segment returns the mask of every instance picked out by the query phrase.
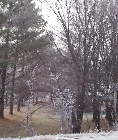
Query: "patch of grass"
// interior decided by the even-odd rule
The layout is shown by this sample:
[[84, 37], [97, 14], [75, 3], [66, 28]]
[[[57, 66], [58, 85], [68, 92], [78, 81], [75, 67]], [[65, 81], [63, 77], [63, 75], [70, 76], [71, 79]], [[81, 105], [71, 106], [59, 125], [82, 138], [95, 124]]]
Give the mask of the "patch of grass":
[[21, 132], [23, 135], [23, 132], [20, 125], [19, 125], [17, 121], [13, 120], [5, 119], [0, 119], [0, 137], [15, 137], [20, 136]]
[[[95, 124], [92, 120], [92, 118], [88, 119], [90, 120], [86, 120], [84, 119], [82, 123], [82, 133], [93, 132], [97, 131], [96, 130], [96, 128]], [[101, 117], [100, 123], [101, 131], [108, 131], [115, 130], [114, 127], [115, 126], [109, 126], [108, 121], [106, 119], [102, 118]]]
[[[60, 117], [53, 109], [49, 107], [45, 107], [41, 108], [40, 107], [38, 104], [37, 106], [33, 107], [30, 108], [30, 112], [31, 114], [34, 110], [38, 109], [37, 111], [33, 113], [32, 117], [29, 117], [30, 122], [31, 121], [30, 125], [29, 125], [31, 129], [30, 128], [31, 132], [33, 127], [34, 131], [34, 135], [40, 135], [55, 134], [60, 133], [61, 121]], [[26, 127], [26, 119], [23, 118], [26, 118], [27, 107], [23, 107], [22, 109], [21, 107], [21, 112], [17, 112], [15, 108], [14, 109], [14, 115], [10, 115], [9, 113], [9, 109], [5, 109], [5, 119], [0, 119], [0, 137], [26, 137], [27, 135], [27, 131], [25, 125]], [[86, 118], [87, 117], [85, 117], [82, 123], [82, 132], [88, 132], [92, 131], [92, 132], [96, 130], [96, 128], [94, 122], [93, 122], [91, 117], [88, 118], [88, 122]], [[101, 120], [101, 130], [106, 131], [113, 130], [114, 128], [108, 126], [108, 122], [103, 118]]]
[[[34, 135], [41, 135], [50, 134], [54, 134], [55, 132], [60, 133], [60, 116], [54, 113], [54, 110], [49, 107], [45, 107], [41, 108], [39, 106], [34, 106], [36, 107], [31, 107], [30, 110], [29, 114], [31, 113], [38, 108], [40, 108], [40, 109], [33, 113], [32, 117], [29, 117], [29, 121], [31, 121], [30, 125], [30, 134], [31, 132], [33, 127], [34, 131]], [[25, 137], [27, 136], [26, 117], [27, 107], [23, 107], [22, 109], [21, 107], [21, 112], [17, 112], [15, 108], [14, 111], [14, 115], [9, 114], [9, 109], [5, 109], [5, 119], [0, 119], [0, 137], [17, 137], [22, 136], [20, 137]]]
[[47, 134], [54, 134], [55, 132], [60, 133], [60, 131], [61, 121], [59, 115], [53, 114], [52, 116], [53, 110], [49, 108], [44, 108], [42, 109], [37, 112], [32, 117], [32, 122], [30, 126], [36, 130], [34, 131], [38, 134], [46, 135]]

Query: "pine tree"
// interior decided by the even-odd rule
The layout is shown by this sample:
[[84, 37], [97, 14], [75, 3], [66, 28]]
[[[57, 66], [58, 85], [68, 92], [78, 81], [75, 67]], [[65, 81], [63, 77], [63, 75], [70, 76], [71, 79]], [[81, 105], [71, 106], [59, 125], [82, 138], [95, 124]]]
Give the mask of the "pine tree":
[[[7, 6], [4, 7], [6, 12], [5, 15], [7, 15], [6, 18], [6, 23], [3, 24], [3, 27], [5, 28], [1, 28], [1, 32], [3, 40], [4, 40], [2, 44], [1, 42], [1, 47], [3, 50], [2, 57], [1, 55], [1, 60], [4, 59], [4, 60], [9, 67], [10, 68], [5, 67], [4, 74], [4, 80], [3, 78], [4, 84], [2, 81], [4, 88], [2, 88], [2, 101], [3, 99], [2, 106], [4, 103], [4, 98], [3, 98], [5, 90], [6, 78], [7, 73], [11, 71], [11, 76], [9, 77], [9, 81], [11, 86], [10, 99], [10, 114], [13, 114], [13, 107], [15, 88], [15, 80], [18, 75], [16, 75], [17, 69], [21, 67], [22, 66], [18, 64], [20, 63], [23, 56], [23, 54], [25, 58], [29, 57], [33, 58], [33, 55], [36, 51], [45, 46], [49, 43], [48, 36], [46, 35], [45, 26], [46, 28], [46, 23], [43, 19], [39, 12], [40, 10], [35, 8], [35, 6], [32, 0], [27, 1], [23, 0], [18, 1], [14, 0], [15, 1], [8, 1]], [[5, 107], [1, 108], [2, 112], [0, 115], [3, 119], [4, 108]], [[29, 66], [33, 65], [32, 64], [31, 65], [29, 61]]]

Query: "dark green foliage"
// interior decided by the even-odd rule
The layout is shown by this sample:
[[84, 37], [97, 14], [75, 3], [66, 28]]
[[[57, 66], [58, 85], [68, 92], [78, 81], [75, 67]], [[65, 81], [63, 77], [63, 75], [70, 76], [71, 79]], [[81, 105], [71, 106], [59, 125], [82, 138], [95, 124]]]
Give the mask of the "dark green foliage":
[[0, 68], [6, 68], [8, 64], [8, 61], [2, 58], [1, 60], [0, 58]]
[[2, 12], [0, 12], [0, 27], [2, 25], [4, 17]]
[[[0, 13], [0, 37], [2, 38], [0, 42], [0, 70], [2, 70], [2, 73], [0, 72], [2, 75], [2, 89], [0, 95], [2, 95], [2, 102], [3, 100], [4, 102], [4, 98], [5, 84], [11, 82], [12, 84], [10, 95], [10, 109], [14, 109], [13, 108], [14, 97], [15, 89], [18, 85], [22, 83], [22, 80], [27, 81], [28, 75], [23, 76], [24, 74], [24, 67], [28, 67], [27, 68], [29, 71], [35, 61], [37, 61], [33, 59], [36, 58], [35, 53], [38, 49], [38, 52], [44, 48], [51, 44], [52, 39], [50, 35], [46, 33], [45, 26], [46, 28], [46, 23], [44, 19], [42, 17], [39, 12], [40, 10], [35, 8], [35, 6], [32, 2], [32, 0], [24, 1], [26, 0], [2, 0], [0, 3], [1, 12]], [[4, 107], [0, 109], [0, 116], [3, 117]], [[22, 93], [20, 96], [20, 92], [16, 94], [21, 98], [22, 101], [23, 95]], [[16, 78], [19, 78], [20, 83], [17, 83]], [[4, 105], [3, 101], [1, 104], [3, 107]], [[22, 70], [18, 72], [18, 69], [22, 69]], [[26, 72], [30, 74], [30, 71]], [[12, 111], [11, 115], [13, 112], [13, 110], [10, 111]]]

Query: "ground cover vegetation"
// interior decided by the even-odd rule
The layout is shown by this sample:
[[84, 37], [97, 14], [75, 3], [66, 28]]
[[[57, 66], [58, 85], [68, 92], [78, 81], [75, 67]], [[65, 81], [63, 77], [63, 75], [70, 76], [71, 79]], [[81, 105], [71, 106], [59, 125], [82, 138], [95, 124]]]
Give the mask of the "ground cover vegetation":
[[[33, 112], [35, 110], [38, 109], [35, 113], [31, 116], [30, 117], [29, 127], [30, 131], [30, 136], [41, 135], [49, 135], [47, 134], [54, 135], [59, 134], [61, 131], [61, 117], [60, 112], [56, 111], [55, 110], [54, 108], [47, 106], [46, 106], [42, 108], [39, 107], [42, 107], [39, 105], [34, 106], [36, 107], [31, 107], [30, 110], [29, 114]], [[14, 108], [14, 115], [9, 114], [9, 108], [6, 108], [5, 111], [5, 119], [0, 119], [0, 137], [4, 138], [2, 137], [9, 138], [7, 137], [15, 138], [19, 137], [20, 138], [29, 136], [27, 134], [27, 124], [26, 120], [27, 114], [26, 115], [27, 109], [27, 107], [22, 107], [20, 112], [19, 113], [16, 109], [18, 108]], [[92, 133], [96, 132], [96, 128], [95, 124], [92, 120], [92, 114], [88, 114], [84, 114], [84, 117], [82, 125], [82, 133]], [[106, 132], [115, 130], [113, 126], [109, 127], [108, 125], [108, 121], [104, 119], [104, 115], [101, 120], [101, 127], [102, 131]], [[64, 132], [66, 134], [68, 134], [68, 130], [66, 125]], [[67, 119], [65, 119], [65, 122], [67, 126]], [[87, 117], [85, 116], [87, 115]]]
[[[117, 129], [118, 103], [118, 4], [117, 0], [81, 0], [83, 1], [75, 0], [55, 0], [54, 2], [47, 0], [45, 1], [50, 9], [54, 12], [57, 17], [58, 22], [62, 23], [55, 40], [55, 33], [46, 29], [47, 22], [43, 18], [41, 14], [41, 9], [35, 7], [35, 3], [31, 0], [1, 0], [0, 3], [0, 121], [4, 128], [8, 131], [5, 124], [15, 128], [15, 125], [21, 117], [24, 121], [22, 125], [19, 129], [23, 135], [24, 133], [23, 127], [25, 127], [28, 136], [36, 132], [35, 130], [31, 129], [30, 124], [37, 129], [36, 131], [43, 134], [56, 132], [67, 133], [78, 133], [92, 130], [91, 129], [90, 125], [96, 125], [93, 129], [99, 132], [103, 129], [106, 129], [101, 126], [107, 122], [107, 129]], [[52, 108], [58, 113], [57, 119], [57, 123], [46, 120], [47, 116]], [[45, 116], [41, 115], [42, 113], [41, 109], [46, 106], [50, 108], [45, 110], [48, 112]], [[89, 125], [90, 120], [85, 114], [92, 113], [92, 121]], [[83, 127], [85, 124], [84, 116], [86, 116], [88, 127]], [[29, 119], [35, 115], [34, 123]], [[1, 129], [1, 137], [6, 132]], [[14, 128], [14, 134], [10, 136], [16, 136], [15, 131], [19, 131]], [[23, 108], [20, 107], [25, 107], [25, 113], [21, 113]], [[44, 120], [40, 121], [40, 116], [43, 116]], [[55, 129], [56, 125], [61, 127], [56, 130]], [[38, 111], [40, 112], [38, 115], [34, 114]], [[51, 115], [53, 121], [55, 115]], [[40, 123], [47, 127], [43, 128]], [[56, 43], [57, 37], [59, 41]], [[39, 103], [39, 107], [35, 108], [36, 107]]]

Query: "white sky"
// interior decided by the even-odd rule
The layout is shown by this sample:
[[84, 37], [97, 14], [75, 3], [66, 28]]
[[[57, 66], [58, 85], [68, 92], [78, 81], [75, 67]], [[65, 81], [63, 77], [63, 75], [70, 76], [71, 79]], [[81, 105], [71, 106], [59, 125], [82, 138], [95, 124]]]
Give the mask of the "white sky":
[[59, 23], [56, 19], [56, 15], [50, 10], [48, 5], [46, 4], [45, 0], [41, 0], [42, 2], [42, 5], [40, 1], [39, 3], [40, 0], [34, 0], [36, 2], [37, 6], [41, 7], [39, 6], [41, 6], [42, 11], [42, 15], [43, 15], [45, 20], [48, 22], [47, 29], [51, 30], [55, 30], [55, 31], [59, 29]]
[[[47, 26], [47, 30], [49, 30], [53, 32], [54, 34], [55, 41], [58, 46], [58, 48], [61, 48], [65, 49], [66, 48], [62, 41], [60, 41], [61, 36], [60, 32], [61, 30], [61, 23], [58, 21], [56, 16], [52, 10], [50, 10], [50, 5], [46, 5], [48, 4], [44, 1], [46, 0], [41, 0], [43, 2], [41, 3], [39, 2], [40, 0], [34, 0], [36, 3], [36, 5], [40, 7], [41, 6], [42, 11], [42, 15], [43, 15], [45, 20], [48, 22]], [[51, 0], [49, 1], [53, 2], [56, 0], [51, 1]]]

